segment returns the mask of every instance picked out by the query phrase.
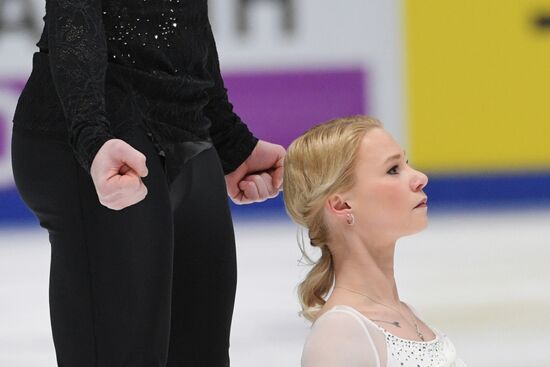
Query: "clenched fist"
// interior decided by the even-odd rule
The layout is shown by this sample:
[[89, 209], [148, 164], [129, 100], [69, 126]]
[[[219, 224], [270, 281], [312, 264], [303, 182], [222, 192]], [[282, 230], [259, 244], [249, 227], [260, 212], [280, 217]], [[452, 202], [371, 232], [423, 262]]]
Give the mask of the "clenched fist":
[[247, 204], [257, 202], [262, 202], [270, 198], [275, 198], [282, 189], [285, 149], [281, 145], [273, 144], [260, 139], [249, 157], [234, 171], [225, 176], [226, 185], [228, 193], [232, 201], [236, 204]]
[[120, 210], [137, 203], [145, 198], [148, 191], [141, 178], [147, 176], [148, 172], [145, 155], [134, 148], [123, 140], [119, 139], [110, 139], [101, 146], [93, 160], [91, 167], [90, 172], [100, 203], [108, 208], [115, 210]]

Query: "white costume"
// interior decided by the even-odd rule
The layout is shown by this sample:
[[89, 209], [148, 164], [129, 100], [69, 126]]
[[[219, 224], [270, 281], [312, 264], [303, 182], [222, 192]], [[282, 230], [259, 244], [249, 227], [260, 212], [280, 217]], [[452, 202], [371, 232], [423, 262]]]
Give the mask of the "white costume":
[[436, 336], [432, 341], [417, 341], [404, 339], [393, 335], [352, 307], [341, 305], [337, 305], [319, 317], [314, 323], [304, 346], [301, 363], [302, 367], [466, 367], [465, 363], [457, 358], [455, 348], [447, 336], [432, 328]]

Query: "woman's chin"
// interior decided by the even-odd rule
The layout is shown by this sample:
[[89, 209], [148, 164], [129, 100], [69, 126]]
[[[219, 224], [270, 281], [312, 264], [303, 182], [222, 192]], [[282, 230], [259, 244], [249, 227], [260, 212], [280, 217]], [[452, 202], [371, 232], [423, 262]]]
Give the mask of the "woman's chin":
[[418, 233], [422, 231], [427, 228], [428, 224], [428, 221], [426, 216], [426, 219], [422, 221], [415, 221], [415, 223], [410, 227], [408, 229], [403, 235], [403, 237], [413, 235]]

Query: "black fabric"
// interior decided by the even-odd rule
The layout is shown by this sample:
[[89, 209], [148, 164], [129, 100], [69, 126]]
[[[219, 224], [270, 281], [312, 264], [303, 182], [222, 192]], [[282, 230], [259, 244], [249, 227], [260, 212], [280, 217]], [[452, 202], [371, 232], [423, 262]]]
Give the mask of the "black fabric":
[[78, 164], [69, 144], [14, 125], [12, 140], [12, 163], [15, 182], [22, 199], [38, 218], [41, 226], [48, 231], [51, 245], [51, 258], [49, 290], [51, 324], [58, 365], [64, 367], [223, 367], [229, 365], [228, 348], [236, 285], [235, 239], [221, 164], [214, 148], [206, 149], [188, 161], [173, 182], [163, 174], [163, 157], [159, 156], [144, 129], [139, 125], [127, 132], [127, 141], [146, 155], [150, 174], [142, 180], [149, 190], [145, 200], [119, 211], [113, 211], [100, 204], [91, 178]]
[[186, 160], [208, 147], [208, 141], [216, 147], [225, 174], [234, 170], [249, 156], [258, 141], [234, 112], [222, 80], [215, 43], [208, 17], [207, 0], [47, 0], [44, 30], [38, 43], [39, 51], [33, 56], [33, 70], [19, 99], [13, 121], [21, 127], [68, 141], [80, 165], [88, 172], [97, 151], [105, 141], [114, 137], [121, 138], [135, 124], [143, 125], [153, 138], [158, 154], [165, 156], [168, 169], [173, 178]]

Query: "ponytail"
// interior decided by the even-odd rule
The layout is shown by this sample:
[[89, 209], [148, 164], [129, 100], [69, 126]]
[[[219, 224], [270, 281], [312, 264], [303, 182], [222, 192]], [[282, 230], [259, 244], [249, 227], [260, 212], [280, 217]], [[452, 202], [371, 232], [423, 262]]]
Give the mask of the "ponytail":
[[321, 248], [322, 253], [320, 258], [311, 269], [304, 280], [300, 284], [298, 288], [298, 294], [302, 309], [301, 315], [310, 321], [314, 320], [318, 312], [326, 302], [325, 298], [332, 287], [334, 282], [334, 268], [332, 256], [327, 246], [324, 244]]

